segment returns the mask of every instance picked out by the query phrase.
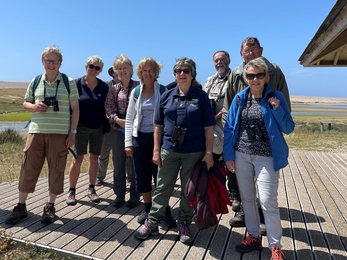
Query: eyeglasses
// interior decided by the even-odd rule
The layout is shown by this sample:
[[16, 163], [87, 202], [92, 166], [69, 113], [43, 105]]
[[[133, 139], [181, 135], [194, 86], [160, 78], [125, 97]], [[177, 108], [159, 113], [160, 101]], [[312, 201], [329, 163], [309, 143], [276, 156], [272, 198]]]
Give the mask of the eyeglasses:
[[56, 65], [59, 64], [60, 60], [54, 60], [44, 59], [45, 64], [52, 64]]
[[191, 72], [191, 69], [178, 69], [174, 71], [176, 75], [177, 74], [181, 74], [183, 72], [185, 74], [187, 74]]
[[259, 79], [263, 79], [265, 77], [266, 73], [262, 72], [264, 73], [250, 74], [246, 74], [246, 78], [249, 80], [254, 80], [255, 78]]
[[94, 64], [90, 64], [87, 66], [91, 69], [96, 69], [94, 70], [98, 71], [102, 68], [101, 67], [97, 66], [92, 65]]
[[248, 55], [249, 54], [251, 53], [249, 52], [255, 53], [259, 51], [259, 48], [253, 48], [255, 49], [243, 50], [244, 53]]

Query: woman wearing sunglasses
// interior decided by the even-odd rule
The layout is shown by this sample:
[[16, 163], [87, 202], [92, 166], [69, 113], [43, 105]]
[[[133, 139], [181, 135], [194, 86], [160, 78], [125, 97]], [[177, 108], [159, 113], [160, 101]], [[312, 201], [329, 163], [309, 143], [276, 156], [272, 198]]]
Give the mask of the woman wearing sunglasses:
[[181, 181], [180, 208], [178, 214], [179, 238], [182, 243], [191, 243], [192, 237], [189, 228], [193, 215], [193, 208], [189, 205], [184, 193], [186, 184], [190, 174], [196, 164], [201, 161], [205, 161], [209, 169], [214, 163], [212, 155], [214, 136], [213, 137], [215, 121], [214, 116], [207, 94], [202, 90], [192, 86], [196, 76], [196, 66], [194, 60], [187, 58], [181, 58], [176, 61], [173, 70], [177, 86], [165, 92], [162, 96], [158, 107], [155, 114], [154, 143], [153, 162], [160, 167], [157, 179], [157, 188], [154, 193], [151, 209], [145, 222], [135, 234], [138, 239], [145, 239], [149, 236], [158, 234], [158, 225], [165, 216], [168, 203], [176, 183], [177, 177], [179, 172]]
[[240, 252], [249, 252], [253, 250], [260, 250], [262, 245], [259, 230], [260, 223], [258, 210], [256, 193], [258, 192], [259, 202], [264, 214], [269, 248], [272, 252], [272, 259], [281, 259], [285, 256], [281, 250], [282, 229], [277, 199], [278, 193], [279, 170], [288, 164], [288, 147], [282, 133], [288, 134], [292, 132], [295, 126], [283, 94], [272, 89], [267, 83], [269, 78], [267, 66], [261, 57], [250, 61], [245, 65], [243, 75], [248, 87], [236, 95], [229, 110], [224, 129], [224, 144], [223, 148], [226, 166], [232, 172], [236, 173], [244, 211], [246, 225], [249, 235], [243, 242], [235, 247]]
[[71, 132], [76, 133], [75, 142], [75, 151], [78, 157], [72, 161], [69, 170], [69, 178], [70, 188], [65, 202], [69, 205], [74, 205], [77, 203], [76, 198], [76, 185], [80, 174], [80, 170], [84, 157], [88, 152], [87, 148], [89, 143], [89, 168], [88, 166], [89, 181], [88, 196], [92, 202], [99, 202], [99, 198], [95, 191], [95, 185], [98, 168], [98, 157], [101, 152], [101, 147], [103, 139], [103, 128], [105, 121], [105, 110], [104, 106], [108, 91], [108, 85], [97, 77], [103, 68], [104, 64], [101, 58], [97, 56], [91, 56], [87, 58], [85, 65], [86, 75], [75, 80], [76, 82], [79, 94], [79, 102], [80, 112], [79, 121], [77, 129], [71, 129]]

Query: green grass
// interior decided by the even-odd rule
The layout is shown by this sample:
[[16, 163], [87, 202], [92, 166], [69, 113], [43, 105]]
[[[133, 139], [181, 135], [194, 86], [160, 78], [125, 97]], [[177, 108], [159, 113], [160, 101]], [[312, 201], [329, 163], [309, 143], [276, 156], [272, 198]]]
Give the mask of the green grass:
[[12, 113], [8, 113], [0, 114], [0, 122], [9, 121], [13, 122], [20, 121], [27, 121], [32, 117], [32, 113], [28, 112], [10, 112]]

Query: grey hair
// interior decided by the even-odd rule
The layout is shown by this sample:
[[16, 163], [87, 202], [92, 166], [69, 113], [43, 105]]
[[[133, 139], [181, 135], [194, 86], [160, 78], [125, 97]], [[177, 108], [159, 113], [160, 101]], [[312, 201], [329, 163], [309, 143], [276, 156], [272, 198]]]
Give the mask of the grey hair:
[[101, 67], [100, 72], [102, 71], [104, 66], [104, 62], [102, 60], [99, 56], [94, 55], [89, 57], [88, 57], [85, 64], [85, 68], [87, 69], [88, 65], [91, 64], [97, 63], [100, 67], [100, 69]]
[[244, 67], [243, 76], [245, 81], [248, 82], [247, 78], [246, 77], [247, 72], [249, 68], [258, 68], [264, 70], [265, 74], [265, 79], [264, 77], [265, 83], [268, 83], [269, 80], [268, 67], [265, 62], [263, 58], [261, 57], [257, 58], [256, 58], [248, 62]]
[[188, 67], [191, 71], [192, 77], [193, 77], [193, 81], [195, 80], [197, 75], [196, 68], [196, 64], [192, 59], [185, 57], [181, 57], [183, 58], [176, 59], [176, 62], [173, 68], [173, 74], [175, 77], [175, 70], [182, 66]]
[[63, 55], [59, 48], [54, 44], [50, 46], [48, 46], [43, 50], [42, 55], [42, 62], [44, 59], [44, 55], [48, 53], [54, 53], [59, 56], [59, 59], [62, 63], [63, 59]]
[[253, 46], [258, 45], [259, 48], [261, 48], [261, 46], [259, 40], [255, 37], [247, 37], [241, 44], [241, 50], [243, 50], [243, 45], [246, 43], [247, 46]]

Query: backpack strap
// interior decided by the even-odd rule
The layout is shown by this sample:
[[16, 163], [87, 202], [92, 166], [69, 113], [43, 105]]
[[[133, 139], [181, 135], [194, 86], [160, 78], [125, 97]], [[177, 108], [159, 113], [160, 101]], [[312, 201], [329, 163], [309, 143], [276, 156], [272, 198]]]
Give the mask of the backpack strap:
[[71, 89], [70, 91], [69, 81], [67, 75], [63, 73], [61, 73], [63, 80], [65, 86], [69, 95], [70, 95]]
[[32, 91], [32, 96], [34, 99], [34, 95], [37, 87], [41, 79], [42, 75], [42, 74], [38, 75], [37, 75], [34, 80]]
[[134, 92], [135, 90], [134, 94], [134, 98], [137, 99], [138, 99], [140, 91], [140, 85], [139, 85], [135, 87]]

